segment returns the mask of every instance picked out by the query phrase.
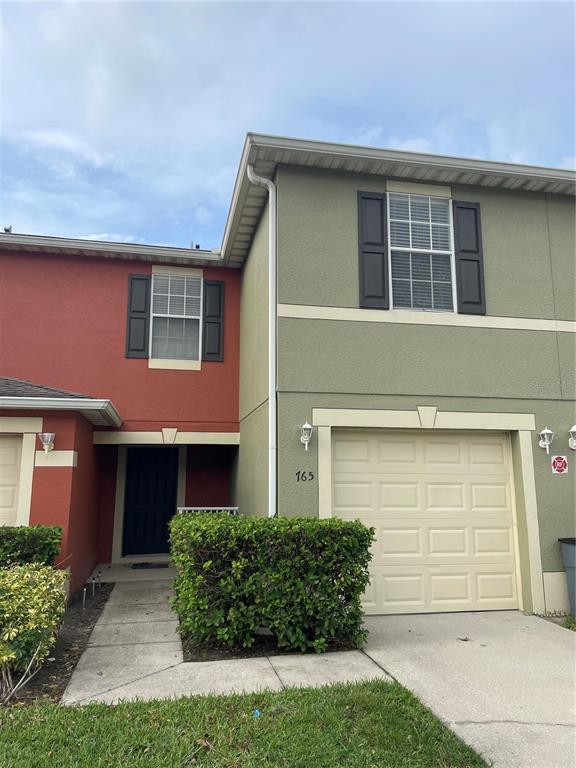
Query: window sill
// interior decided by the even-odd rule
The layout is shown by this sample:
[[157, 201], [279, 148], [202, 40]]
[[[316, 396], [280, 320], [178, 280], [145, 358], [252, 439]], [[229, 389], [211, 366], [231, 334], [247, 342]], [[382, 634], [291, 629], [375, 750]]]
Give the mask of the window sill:
[[165, 359], [156, 359], [148, 358], [148, 367], [151, 369], [178, 370], [198, 371], [201, 370], [201, 361], [193, 360]]

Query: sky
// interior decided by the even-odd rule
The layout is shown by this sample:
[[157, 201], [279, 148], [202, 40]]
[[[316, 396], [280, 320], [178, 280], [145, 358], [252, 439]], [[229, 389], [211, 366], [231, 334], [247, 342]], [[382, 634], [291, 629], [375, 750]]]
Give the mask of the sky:
[[575, 5], [567, 2], [294, 2], [32, 2], [0, 2], [0, 226], [12, 225], [13, 232], [183, 246], [198, 242], [205, 249], [219, 246], [246, 132], [251, 132], [558, 167], [575, 166]]

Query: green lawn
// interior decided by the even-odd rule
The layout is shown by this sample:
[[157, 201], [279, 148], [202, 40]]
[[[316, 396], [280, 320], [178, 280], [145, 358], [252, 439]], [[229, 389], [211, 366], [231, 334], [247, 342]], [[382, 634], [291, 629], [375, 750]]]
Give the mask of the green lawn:
[[[486, 764], [475, 752], [466, 746], [411, 694], [399, 685], [377, 681], [361, 684], [339, 685], [318, 689], [300, 689], [220, 697], [199, 697], [169, 701], [127, 703], [113, 707], [98, 705], [67, 709], [53, 704], [39, 704], [29, 707], [0, 709], [0, 764], [5, 768], [113, 768], [121, 766], [144, 768], [283, 768], [485, 768]], [[254, 717], [254, 709], [260, 709], [260, 717]]]

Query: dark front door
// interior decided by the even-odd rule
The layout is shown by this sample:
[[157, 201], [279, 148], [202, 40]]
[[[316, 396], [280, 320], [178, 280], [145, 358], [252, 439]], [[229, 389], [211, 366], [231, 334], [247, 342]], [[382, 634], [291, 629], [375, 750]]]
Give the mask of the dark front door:
[[167, 553], [169, 549], [168, 538], [168, 524], [176, 509], [178, 465], [178, 448], [141, 448], [128, 448], [127, 455], [123, 541], [123, 555], [133, 555]]

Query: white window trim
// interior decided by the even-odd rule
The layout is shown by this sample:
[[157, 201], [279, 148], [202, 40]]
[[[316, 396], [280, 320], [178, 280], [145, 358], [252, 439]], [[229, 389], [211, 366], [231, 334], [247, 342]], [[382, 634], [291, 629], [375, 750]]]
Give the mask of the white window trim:
[[[388, 275], [390, 299], [390, 306], [391, 310], [421, 312], [430, 312], [453, 315], [457, 313], [456, 266], [453, 221], [453, 210], [451, 197], [428, 194], [418, 191], [400, 191], [388, 189], [386, 195], [387, 217], [387, 233]], [[420, 253], [444, 255], [450, 255], [451, 271], [452, 302], [453, 306], [452, 310], [440, 310], [432, 308], [398, 307], [394, 306], [394, 299], [392, 275], [392, 250], [408, 253]], [[390, 232], [390, 194], [401, 194], [411, 196], [421, 196], [444, 201], [448, 198], [449, 222], [449, 231], [451, 250], [447, 251], [432, 249], [392, 247]]]
[[[200, 371], [202, 366], [203, 330], [203, 313], [204, 285], [203, 269], [175, 267], [160, 265], [152, 265], [152, 278], [150, 302], [149, 346], [148, 355], [148, 369]], [[153, 358], [152, 353], [152, 333], [154, 317], [179, 317], [183, 319], [199, 319], [199, 347], [197, 360], [174, 358]], [[200, 279], [200, 309], [198, 318], [194, 317], [157, 314], [153, 313], [154, 283], [155, 276], [170, 277], [192, 277]]]

